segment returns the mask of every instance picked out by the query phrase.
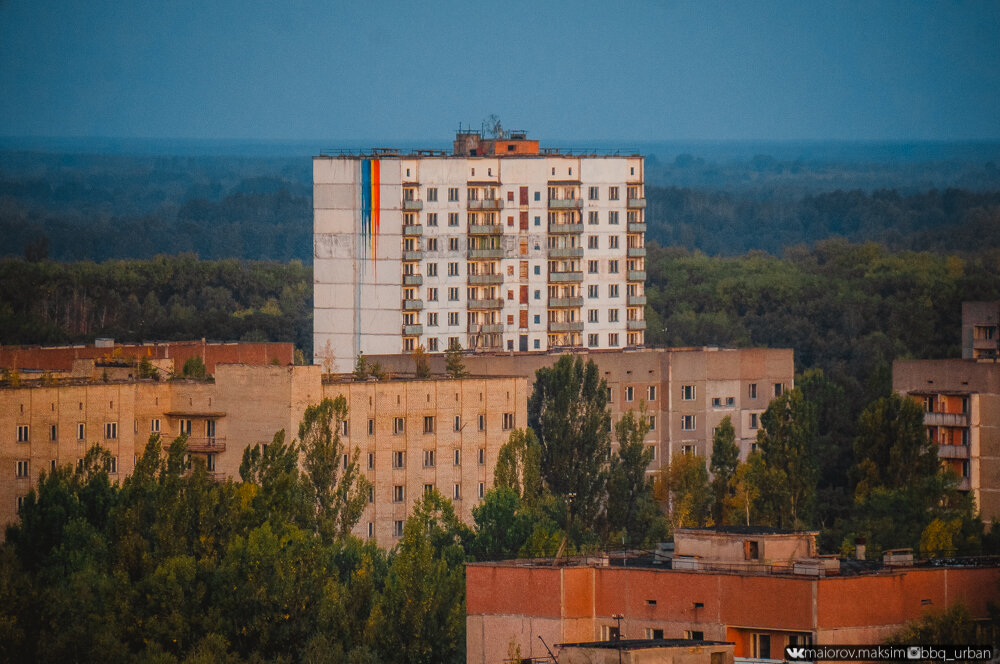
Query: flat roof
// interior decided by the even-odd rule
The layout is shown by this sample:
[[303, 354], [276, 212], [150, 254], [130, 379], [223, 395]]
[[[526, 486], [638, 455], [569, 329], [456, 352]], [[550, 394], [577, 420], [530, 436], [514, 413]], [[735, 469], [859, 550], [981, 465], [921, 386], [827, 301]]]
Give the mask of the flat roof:
[[573, 647], [618, 650], [630, 650], [654, 648], [702, 647], [709, 646], [734, 646], [734, 642], [684, 639], [623, 639], [616, 641], [604, 641], [573, 643], [560, 643], [554, 644], [560, 648]]

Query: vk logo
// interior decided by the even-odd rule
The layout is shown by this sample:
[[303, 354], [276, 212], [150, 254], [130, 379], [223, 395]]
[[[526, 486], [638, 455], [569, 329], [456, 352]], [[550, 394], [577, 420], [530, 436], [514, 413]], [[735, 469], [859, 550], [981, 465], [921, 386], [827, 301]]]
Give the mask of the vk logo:
[[797, 647], [786, 647], [785, 649], [787, 657], [792, 660], [800, 660], [805, 659], [806, 655], [805, 652], [805, 648]]

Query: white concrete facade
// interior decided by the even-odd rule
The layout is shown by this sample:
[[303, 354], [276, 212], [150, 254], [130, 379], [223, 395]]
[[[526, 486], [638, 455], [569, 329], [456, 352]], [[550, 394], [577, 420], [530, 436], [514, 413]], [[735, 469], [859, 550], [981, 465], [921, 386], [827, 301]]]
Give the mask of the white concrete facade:
[[[450, 154], [379, 154], [360, 156], [320, 156], [314, 158], [314, 361], [336, 371], [350, 371], [357, 355], [408, 352], [420, 346], [429, 352], [444, 352], [454, 340], [466, 349], [527, 352], [563, 347], [624, 348], [644, 345], [644, 222], [643, 157], [539, 153], [504, 156], [457, 156]], [[362, 229], [362, 171], [367, 160], [378, 160], [380, 179], [376, 256]]]

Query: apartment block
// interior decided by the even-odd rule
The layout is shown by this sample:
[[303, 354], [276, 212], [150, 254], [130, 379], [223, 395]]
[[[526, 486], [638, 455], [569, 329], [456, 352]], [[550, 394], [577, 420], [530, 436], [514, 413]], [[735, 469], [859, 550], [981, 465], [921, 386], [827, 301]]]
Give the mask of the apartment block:
[[991, 302], [963, 302], [962, 309], [962, 358], [967, 359], [972, 359], [984, 361], [1000, 361], [1000, 300]]
[[895, 361], [893, 365], [893, 388], [895, 392], [912, 397], [924, 407], [924, 422], [929, 438], [936, 443], [942, 465], [952, 469], [959, 478], [959, 489], [971, 492], [985, 522], [1000, 518], [1000, 364], [969, 359]]
[[[659, 349], [645, 348], [614, 351], [577, 350], [573, 354], [594, 362], [608, 385], [612, 418], [614, 422], [629, 410], [645, 408], [651, 427], [645, 442], [655, 450], [650, 472], [655, 471], [677, 452], [702, 455], [707, 459], [711, 457], [714, 431], [727, 415], [731, 418], [742, 459], [754, 449], [762, 415], [773, 398], [794, 387], [794, 358], [792, 349], [765, 349], [685, 348]], [[526, 379], [530, 390], [538, 369], [552, 366], [563, 353], [554, 351], [547, 353], [467, 353], [462, 357], [466, 367], [476, 375], [520, 376]], [[371, 357], [393, 371], [413, 371], [413, 359], [404, 354]], [[432, 370], [444, 372], [445, 358], [431, 357]]]
[[166, 442], [187, 433], [189, 454], [201, 457], [217, 479], [238, 478], [243, 451], [250, 445], [269, 443], [276, 431], [284, 429], [289, 439], [296, 434], [305, 408], [326, 398], [346, 397], [349, 407], [348, 419], [339, 425], [347, 451], [359, 450], [361, 470], [373, 485], [369, 503], [354, 533], [390, 546], [402, 532], [402, 524], [424, 492], [435, 489], [455, 501], [456, 514], [471, 524], [473, 508], [491, 485], [498, 452], [512, 429], [526, 426], [527, 380], [515, 377], [366, 381], [322, 374], [319, 366], [258, 366], [218, 364], [213, 381], [93, 380], [23, 381], [16, 387], [0, 387], [0, 524], [15, 521], [19, 503], [42, 474], [60, 465], [78, 464], [92, 444], [99, 444], [113, 454], [112, 480], [129, 475], [151, 434], [160, 434]]
[[438, 354], [456, 342], [466, 349], [525, 352], [565, 348], [619, 349], [644, 345], [645, 217], [642, 155], [579, 154], [543, 147], [520, 131], [491, 140], [476, 132], [460, 132], [451, 151], [375, 149], [366, 154], [326, 154], [314, 157], [314, 361], [337, 371], [350, 371], [357, 354], [395, 354], [421, 348]]

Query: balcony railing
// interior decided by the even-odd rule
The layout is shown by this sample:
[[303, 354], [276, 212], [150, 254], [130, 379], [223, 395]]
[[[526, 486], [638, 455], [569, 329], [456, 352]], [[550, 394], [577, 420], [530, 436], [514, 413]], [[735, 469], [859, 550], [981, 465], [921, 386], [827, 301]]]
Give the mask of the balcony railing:
[[468, 334], [499, 334], [503, 332], [503, 324], [469, 324], [467, 330]]
[[646, 295], [631, 295], [627, 297], [627, 306], [644, 306], [646, 303]]
[[224, 452], [226, 448], [225, 438], [217, 437], [189, 437], [187, 440], [187, 451], [199, 453], [213, 453]]
[[403, 225], [403, 234], [406, 236], [418, 236], [422, 235], [422, 225], [418, 224], [411, 225]]
[[627, 202], [627, 208], [646, 208], [646, 198], [629, 198]]
[[551, 209], [581, 209], [583, 205], [583, 200], [578, 198], [571, 199], [550, 199], [547, 206]]
[[408, 299], [403, 301], [403, 309], [410, 311], [417, 311], [423, 309], [423, 304], [422, 300], [418, 299]]
[[571, 322], [561, 321], [550, 321], [548, 324], [548, 328], [550, 332], [581, 332], [585, 324], [581, 321], [575, 321]]
[[970, 454], [969, 447], [966, 445], [952, 445], [944, 444], [938, 446], [938, 457], [946, 459], [970, 459]]
[[550, 297], [547, 305], [551, 308], [557, 308], [580, 307], [583, 305], [583, 297]]
[[419, 335], [423, 333], [422, 326], [421, 324], [417, 324], [413, 325], [403, 325], [403, 335], [408, 336], [414, 336]]
[[578, 258], [583, 256], [583, 247], [552, 247], [548, 249], [548, 254], [549, 258]]
[[423, 251], [419, 250], [407, 250], [403, 252], [403, 261], [417, 261], [422, 260], [423, 256]]
[[627, 276], [627, 281], [645, 281], [646, 277], [646, 272], [643, 270], [629, 270]]
[[964, 427], [968, 426], [968, 416], [964, 414], [944, 413], [932, 412], [928, 412], [924, 414], [924, 424], [928, 426], [941, 426]]
[[503, 308], [503, 300], [496, 298], [492, 299], [488, 299], [468, 300], [468, 310], [485, 310]]
[[404, 275], [403, 280], [403, 284], [409, 286], [418, 286], [422, 285], [423, 281], [422, 275], [416, 274], [409, 275]]
[[474, 200], [468, 200], [467, 210], [478, 210], [495, 211], [502, 210], [504, 206], [502, 199], [496, 198], [498, 199]]
[[498, 259], [503, 258], [503, 249], [499, 248], [468, 248], [468, 259]]
[[504, 276], [501, 274], [490, 274], [476, 275], [470, 274], [468, 277], [468, 285], [495, 285], [502, 284], [504, 280]]
[[561, 233], [583, 233], [583, 223], [553, 223], [549, 225], [549, 232], [554, 234]]
[[627, 330], [632, 331], [646, 330], [646, 320], [627, 320]]
[[637, 258], [646, 256], [646, 251], [645, 247], [629, 247], [627, 250], [627, 256], [630, 258]]
[[582, 282], [583, 278], [583, 273], [578, 271], [579, 272], [550, 272], [548, 276], [548, 281], [552, 283], [565, 283]]
[[645, 233], [647, 229], [646, 228], [646, 222], [629, 222], [627, 230], [631, 233]]
[[423, 201], [417, 200], [403, 200], [403, 211], [418, 211], [422, 210], [423, 206]]
[[503, 226], [499, 224], [473, 224], [469, 226], [469, 234], [474, 235], [498, 235], [503, 233]]

